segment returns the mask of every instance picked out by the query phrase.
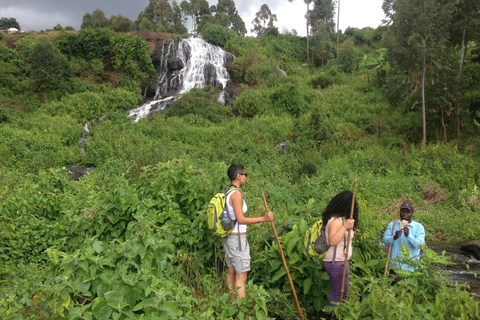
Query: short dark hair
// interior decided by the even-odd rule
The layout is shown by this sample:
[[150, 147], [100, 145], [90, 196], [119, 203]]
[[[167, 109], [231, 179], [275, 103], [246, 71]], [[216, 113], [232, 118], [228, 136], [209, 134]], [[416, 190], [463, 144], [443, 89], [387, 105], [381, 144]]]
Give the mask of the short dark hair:
[[244, 173], [245, 170], [243, 166], [238, 164], [233, 164], [228, 168], [227, 173], [230, 180], [231, 181], [235, 180], [238, 174]]
[[[322, 214], [322, 220], [324, 225], [326, 225], [329, 219], [333, 217], [342, 217], [346, 219], [350, 219], [352, 201], [353, 193], [350, 191], [342, 191], [333, 197], [328, 204], [326, 208]], [[355, 221], [354, 225], [356, 229], [358, 225], [358, 214], [359, 212], [357, 200], [355, 198], [354, 207], [353, 218]]]

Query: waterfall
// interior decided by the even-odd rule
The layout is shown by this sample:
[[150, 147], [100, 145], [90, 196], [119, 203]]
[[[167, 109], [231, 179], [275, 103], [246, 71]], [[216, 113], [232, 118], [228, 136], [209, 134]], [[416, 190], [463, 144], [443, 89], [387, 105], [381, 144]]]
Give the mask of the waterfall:
[[221, 85], [223, 90], [219, 95], [219, 102], [225, 103], [227, 94], [224, 89], [230, 79], [229, 73], [226, 68], [227, 63], [234, 60], [235, 56], [223, 50], [219, 47], [208, 43], [201, 38], [196, 37], [181, 40], [177, 46], [173, 39], [166, 39], [162, 44], [162, 49], [160, 55], [160, 64], [158, 69], [157, 84], [154, 98], [150, 101], [135, 109], [129, 110], [128, 115], [135, 118], [135, 122], [155, 112], [162, 111], [171, 103], [175, 101], [193, 88], [202, 88], [208, 85], [216, 86]]

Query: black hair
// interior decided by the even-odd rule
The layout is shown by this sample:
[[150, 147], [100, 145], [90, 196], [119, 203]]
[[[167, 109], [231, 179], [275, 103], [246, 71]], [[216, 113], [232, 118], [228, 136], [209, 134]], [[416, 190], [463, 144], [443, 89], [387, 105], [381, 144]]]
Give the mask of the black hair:
[[[342, 191], [333, 197], [328, 204], [326, 208], [322, 214], [322, 220], [324, 225], [326, 225], [329, 219], [333, 217], [342, 217], [346, 219], [350, 219], [352, 201], [353, 193], [350, 191]], [[354, 206], [353, 219], [355, 220], [354, 227], [357, 228], [358, 224], [358, 215], [359, 213], [358, 204], [355, 198]]]
[[231, 181], [235, 180], [238, 174], [246, 172], [243, 166], [238, 164], [233, 164], [228, 168], [227, 173], [227, 174], [230, 180]]

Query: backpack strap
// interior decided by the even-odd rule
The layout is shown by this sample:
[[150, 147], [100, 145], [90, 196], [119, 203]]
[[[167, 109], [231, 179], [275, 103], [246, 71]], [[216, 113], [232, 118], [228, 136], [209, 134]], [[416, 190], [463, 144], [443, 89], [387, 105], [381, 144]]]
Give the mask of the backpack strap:
[[[232, 192], [236, 190], [237, 190], [241, 192], [241, 190], [235, 186], [233, 185], [231, 185], [227, 187], [226, 195], [227, 195]], [[239, 251], [242, 251], [241, 246], [241, 237], [239, 228], [239, 224], [237, 220], [238, 232], [237, 231], [238, 236], [238, 241]], [[226, 206], [228, 208], [227, 203]], [[235, 219], [236, 221], [236, 216]], [[228, 213], [228, 209], [227, 210]], [[243, 197], [243, 194], [242, 195]]]

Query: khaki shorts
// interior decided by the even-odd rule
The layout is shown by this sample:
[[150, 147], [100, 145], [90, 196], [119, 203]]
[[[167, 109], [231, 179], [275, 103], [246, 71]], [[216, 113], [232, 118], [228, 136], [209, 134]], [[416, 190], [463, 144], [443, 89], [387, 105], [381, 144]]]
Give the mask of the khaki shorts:
[[244, 273], [250, 271], [250, 259], [251, 261], [249, 244], [246, 237], [246, 233], [240, 236], [241, 248], [239, 251], [239, 235], [229, 235], [222, 239], [222, 243], [225, 253], [225, 258], [228, 268], [234, 267], [236, 273]]

